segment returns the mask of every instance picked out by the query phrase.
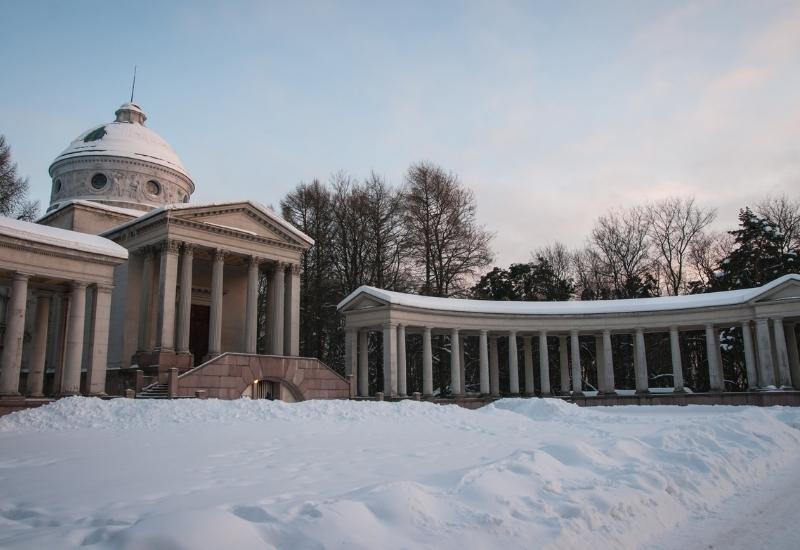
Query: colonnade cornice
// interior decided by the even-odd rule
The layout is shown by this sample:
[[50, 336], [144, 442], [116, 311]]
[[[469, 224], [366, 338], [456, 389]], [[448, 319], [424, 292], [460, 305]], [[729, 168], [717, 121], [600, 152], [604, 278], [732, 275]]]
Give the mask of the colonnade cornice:
[[3, 248], [15, 251], [19, 251], [28, 253], [34, 250], [35, 254], [49, 257], [64, 258], [81, 262], [87, 262], [111, 266], [118, 265], [121, 260], [97, 253], [67, 249], [42, 243], [37, 243], [33, 245], [29, 242], [23, 240], [6, 237], [0, 244], [0, 255]]

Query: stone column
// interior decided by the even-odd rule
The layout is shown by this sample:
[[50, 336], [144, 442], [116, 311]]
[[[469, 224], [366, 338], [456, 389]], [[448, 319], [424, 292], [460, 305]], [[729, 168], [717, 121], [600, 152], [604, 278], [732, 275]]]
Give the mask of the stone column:
[[646, 351], [643, 330], [640, 328], [635, 330], [634, 341], [634, 366], [636, 393], [641, 395], [649, 392], [649, 385], [646, 358]]
[[[710, 391], [723, 391], [723, 384], [720, 376], [719, 353], [718, 355], [719, 342], [713, 325], [709, 324], [705, 326], [706, 349], [709, 372]], [[766, 350], [769, 354], [769, 345]]]
[[479, 338], [479, 375], [480, 391], [481, 395], [489, 395], [490, 391], [489, 372], [488, 336], [487, 330], [481, 330]]
[[138, 351], [149, 351], [150, 336], [152, 328], [150, 324], [150, 306], [152, 298], [153, 286], [153, 253], [151, 249], [147, 248], [142, 250], [143, 259], [140, 286], [138, 345]]
[[254, 354], [257, 352], [258, 323], [258, 290], [259, 266], [260, 258], [251, 255], [248, 259], [248, 266], [246, 292], [245, 317], [245, 353]]
[[159, 279], [157, 330], [156, 346], [159, 351], [175, 351], [175, 315], [178, 257], [179, 245], [176, 241], [167, 240], [161, 244]]
[[570, 365], [569, 361], [568, 338], [564, 335], [559, 335], [558, 339], [559, 343], [559, 355], [560, 379], [560, 393], [563, 395], [569, 395], [570, 391]]
[[43, 396], [43, 384], [45, 369], [45, 365], [51, 298], [48, 294], [43, 294], [37, 295], [35, 325], [33, 337], [33, 349], [30, 360], [28, 377], [27, 382], [27, 395], [33, 397], [39, 397]]
[[516, 331], [510, 331], [508, 338], [508, 354], [509, 376], [509, 392], [513, 395], [517, 395], [520, 393], [519, 380], [518, 354], [517, 339], [517, 335]]
[[459, 344], [458, 348], [459, 358], [460, 374], [459, 378], [462, 392], [462, 394], [466, 394], [466, 373], [465, 350], [465, 335], [460, 335], [459, 340]]
[[432, 359], [431, 327], [423, 327], [423, 348], [422, 352], [423, 358], [422, 372], [423, 390], [423, 396], [430, 397], [433, 393]]
[[10, 298], [7, 305], [6, 314], [6, 325], [3, 340], [3, 349], [0, 358], [0, 397], [6, 396], [11, 397], [19, 396], [19, 383], [24, 335], [25, 321], [29, 275], [16, 272], [13, 276]]
[[284, 355], [284, 318], [285, 304], [284, 300], [285, 294], [285, 265], [278, 263], [273, 270], [270, 284], [273, 288], [272, 296], [273, 300], [271, 317], [273, 321], [271, 331], [272, 340], [271, 353], [275, 355]]
[[383, 368], [384, 382], [383, 391], [386, 396], [397, 396], [397, 347], [396, 343], [397, 329], [395, 324], [388, 322], [383, 324]]
[[300, 302], [300, 268], [299, 264], [289, 264], [287, 271], [289, 278], [286, 285], [285, 314], [284, 319], [284, 353], [289, 356], [299, 356]]
[[220, 249], [215, 249], [213, 256], [211, 288], [211, 301], [209, 327], [209, 340], [208, 353], [211, 358], [220, 355], [222, 351], [221, 347], [223, 296], [224, 264], [224, 251]]
[[672, 326], [670, 329], [670, 339], [671, 359], [673, 379], [673, 387], [675, 393], [684, 393], [684, 381], [682, 369], [682, 361], [679, 336], [679, 331], [677, 326]]
[[274, 327], [276, 323], [274, 307], [275, 298], [274, 277], [274, 266], [269, 271], [267, 275], [268, 279], [267, 290], [265, 300], [265, 325], [264, 333], [265, 337], [264, 344], [264, 353], [268, 355], [274, 355], [273, 346], [274, 334]]
[[525, 385], [525, 394], [529, 396], [535, 395], [535, 386], [532, 347], [532, 336], [523, 336], [524, 377]]
[[357, 331], [353, 328], [346, 328], [345, 333], [345, 377], [350, 385], [350, 397], [355, 397], [357, 393], [358, 383], [357, 347]]
[[369, 382], [368, 359], [369, 331], [360, 331], [358, 334], [359, 357], [358, 364], [358, 381], [359, 395], [363, 397], [369, 397]]
[[453, 395], [462, 395], [462, 390], [460, 377], [461, 372], [459, 352], [459, 329], [453, 328], [451, 332], [450, 344], [451, 350], [451, 391]]
[[[128, 265], [123, 268], [127, 270], [127, 278], [124, 285], [120, 285], [122, 295], [122, 303], [118, 306], [124, 308], [122, 331], [122, 346], [120, 358], [122, 368], [128, 367], [133, 363], [137, 350], [141, 349], [140, 344], [141, 309], [142, 283], [144, 256], [141, 250], [129, 251]], [[53, 299], [51, 306], [51, 316], [57, 319], [60, 310], [58, 297]], [[55, 335], [59, 333], [59, 329], [55, 329], [51, 323], [51, 331]], [[58, 347], [54, 346], [54, 350]]]
[[778, 383], [779, 387], [789, 388], [792, 384], [791, 375], [789, 365], [789, 359], [787, 345], [782, 318], [773, 318], [772, 320], [778, 371], [779, 378]]
[[747, 376], [747, 381], [748, 389], [752, 390], [758, 388], [757, 361], [756, 363], [752, 334], [752, 330], [750, 326], [750, 321], [742, 321], [741, 326], [744, 350], [744, 357]]
[[82, 356], [84, 337], [86, 301], [86, 283], [80, 282], [73, 282], [69, 300], [69, 309], [66, 336], [66, 344], [65, 359], [60, 391], [60, 395], [78, 395], [80, 391], [80, 383]]
[[551, 389], [549, 371], [549, 361], [547, 339], [547, 335], [546, 331], [539, 331], [539, 361], [541, 385], [541, 396], [547, 396], [551, 395]]
[[603, 360], [605, 376], [605, 387], [599, 388], [601, 394], [616, 394], [615, 385], [615, 381], [613, 359], [613, 351], [611, 338], [611, 334], [609, 330], [603, 330]]
[[107, 360], [111, 306], [112, 287], [103, 285], [97, 285], [92, 318], [93, 333], [92, 342], [92, 352], [87, 373], [86, 389], [89, 395], [105, 395]]
[[758, 354], [759, 382], [759, 386], [763, 388], [770, 386], [775, 386], [774, 368], [772, 359], [771, 346], [768, 323], [767, 318], [758, 318], [756, 322], [757, 350]]
[[800, 390], [800, 350], [798, 350], [798, 344], [796, 332], [796, 327], [794, 323], [791, 323], [786, 325], [786, 334], [788, 350], [790, 371], [793, 387]]
[[606, 380], [607, 378], [605, 365], [604, 350], [602, 338], [602, 334], [597, 334], [594, 336], [595, 342], [595, 361], [597, 373], [597, 388], [608, 386]]
[[497, 336], [489, 336], [489, 364], [490, 394], [495, 397], [500, 395], [499, 374], [499, 360], [498, 353]]
[[582, 395], [582, 372], [580, 358], [580, 346], [579, 331], [575, 330], [570, 330], [570, 342], [572, 365], [572, 382], [573, 394], [577, 396]]
[[407, 368], [406, 345], [406, 333], [405, 326], [401, 324], [398, 324], [397, 329], [397, 394], [403, 397], [407, 396]]
[[193, 269], [193, 258], [194, 246], [188, 243], [184, 243], [181, 258], [179, 303], [178, 316], [177, 337], [176, 348], [179, 353], [189, 353], [191, 307], [192, 291]]

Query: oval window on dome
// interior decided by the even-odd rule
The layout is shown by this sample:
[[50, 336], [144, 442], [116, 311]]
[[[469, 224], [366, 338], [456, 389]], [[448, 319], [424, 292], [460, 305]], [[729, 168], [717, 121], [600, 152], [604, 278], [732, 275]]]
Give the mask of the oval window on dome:
[[92, 187], [96, 190], [101, 190], [107, 185], [108, 181], [106, 176], [101, 173], [97, 173], [92, 177], [91, 182]]
[[156, 196], [160, 195], [161, 191], [161, 185], [157, 181], [153, 180], [146, 181], [145, 189], [147, 193], [151, 195]]
[[62, 182], [60, 179], [56, 179], [53, 183], [53, 193], [56, 194], [60, 192], [62, 188]]

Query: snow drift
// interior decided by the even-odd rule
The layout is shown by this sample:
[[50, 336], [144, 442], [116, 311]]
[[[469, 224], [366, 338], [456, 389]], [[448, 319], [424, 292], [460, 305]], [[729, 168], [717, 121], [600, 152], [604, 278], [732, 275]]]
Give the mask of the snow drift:
[[637, 547], [670, 529], [685, 516], [700, 514], [737, 490], [753, 484], [788, 464], [800, 449], [800, 410], [717, 406], [580, 408], [557, 399], [507, 399], [476, 411], [414, 402], [397, 403], [316, 401], [294, 404], [264, 401], [147, 401], [74, 398], [0, 418], [0, 546], [7, 548], [81, 547], [109, 549], [168, 548], [482, 548], [503, 546], [513, 548]]

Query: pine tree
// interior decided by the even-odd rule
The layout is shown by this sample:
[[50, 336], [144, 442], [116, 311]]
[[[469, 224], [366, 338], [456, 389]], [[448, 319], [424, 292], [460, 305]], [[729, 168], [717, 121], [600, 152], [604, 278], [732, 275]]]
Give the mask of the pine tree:
[[800, 267], [798, 260], [798, 250], [792, 248], [783, 253], [784, 239], [774, 223], [767, 218], [758, 216], [749, 208], [744, 208], [739, 215], [739, 229], [730, 232], [735, 238], [735, 247], [729, 255], [723, 259], [710, 281], [708, 291], [733, 290], [761, 286], [785, 274], [797, 272]]

